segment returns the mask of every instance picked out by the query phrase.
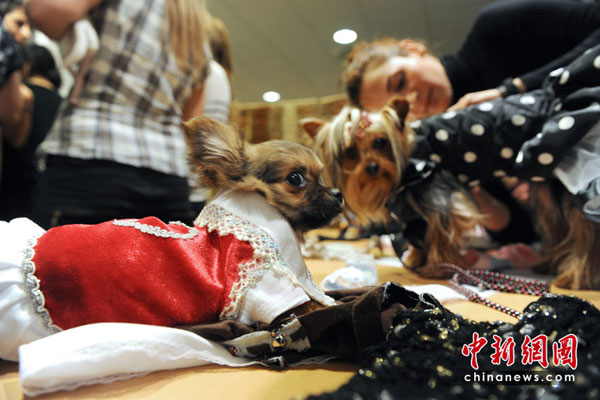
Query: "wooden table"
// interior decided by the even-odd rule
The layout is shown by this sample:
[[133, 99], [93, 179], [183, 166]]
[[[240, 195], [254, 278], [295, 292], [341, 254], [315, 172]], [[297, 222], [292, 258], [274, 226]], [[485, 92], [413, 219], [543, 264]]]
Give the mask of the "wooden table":
[[[169, 371], [156, 372], [146, 376], [110, 384], [84, 387], [72, 392], [61, 392], [39, 397], [38, 399], [184, 399], [192, 398], [215, 399], [271, 400], [303, 398], [309, 395], [334, 390], [347, 381], [353, 376], [357, 368], [353, 363], [330, 362], [319, 366], [304, 366], [282, 371], [275, 371], [256, 366], [239, 368], [232, 368], [216, 366], [205, 366]], [[461, 300], [444, 303], [449, 309], [466, 317], [480, 321], [502, 320], [515, 323], [515, 318], [485, 306]], [[0, 361], [0, 400], [23, 399], [18, 384], [18, 364]], [[405, 269], [380, 266], [378, 272], [379, 282], [393, 281], [406, 285], [414, 285], [436, 283], [446, 284], [445, 280], [426, 280]], [[334, 270], [344, 266], [343, 261], [327, 261], [308, 258], [307, 263], [316, 282], [320, 282], [325, 276]], [[537, 299], [532, 296], [500, 293], [491, 297], [491, 300], [521, 311], [529, 303]], [[552, 292], [573, 295], [587, 299], [600, 309], [600, 291], [571, 291], [552, 287]], [[356, 243], [360, 247], [365, 243]]]

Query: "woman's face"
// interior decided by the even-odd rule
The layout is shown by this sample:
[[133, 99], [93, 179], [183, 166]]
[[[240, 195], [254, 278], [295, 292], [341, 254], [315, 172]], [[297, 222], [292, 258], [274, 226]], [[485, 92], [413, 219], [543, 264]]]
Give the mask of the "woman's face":
[[18, 43], [22, 45], [25, 41], [31, 37], [31, 29], [29, 21], [25, 13], [24, 8], [18, 8], [9, 12], [4, 16], [3, 23], [6, 28], [13, 36]]
[[372, 62], [366, 69], [361, 81], [360, 99], [362, 106], [366, 109], [372, 111], [381, 109], [391, 97], [400, 97], [408, 101], [410, 105], [410, 111], [416, 119], [422, 118], [445, 111], [450, 104], [452, 96], [452, 89], [444, 68], [439, 59], [428, 54], [408, 53], [408, 56], [395, 56], [379, 62]]

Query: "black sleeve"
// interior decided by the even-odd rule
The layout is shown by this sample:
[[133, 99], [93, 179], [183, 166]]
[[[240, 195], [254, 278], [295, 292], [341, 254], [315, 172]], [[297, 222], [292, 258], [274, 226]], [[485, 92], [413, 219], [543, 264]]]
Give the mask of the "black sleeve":
[[458, 97], [462, 94], [496, 87], [506, 78], [520, 77], [526, 85], [528, 90], [538, 89], [549, 72], [567, 64], [593, 45], [600, 42], [600, 4], [566, 0], [506, 0], [492, 3], [484, 8], [478, 15], [463, 43], [452, 61], [458, 66], [447, 72]]
[[480, 26], [482, 30], [495, 29], [495, 34], [491, 32], [487, 34], [500, 40], [505, 35], [506, 45], [516, 49], [514, 62], [523, 65], [525, 72], [510, 77], [519, 76], [529, 90], [538, 89], [548, 73], [555, 69], [566, 65], [576, 58], [589, 48], [600, 42], [600, 5], [596, 4], [566, 0], [517, 0], [497, 3], [490, 7], [486, 15], [481, 17]]
[[581, 42], [569, 51], [568, 51], [561, 56], [537, 69], [521, 76], [520, 77], [528, 90], [539, 88], [544, 80], [550, 72], [558, 68], [565, 66], [589, 49], [599, 44], [600, 44], [600, 26]]

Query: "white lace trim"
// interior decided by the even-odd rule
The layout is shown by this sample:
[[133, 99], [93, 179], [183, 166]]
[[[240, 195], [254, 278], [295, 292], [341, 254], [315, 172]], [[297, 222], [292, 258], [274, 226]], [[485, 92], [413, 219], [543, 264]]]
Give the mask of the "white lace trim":
[[173, 221], [168, 223], [182, 226], [188, 229], [188, 233], [179, 233], [160, 228], [156, 226], [141, 223], [137, 220], [132, 219], [128, 220], [113, 220], [113, 224], [117, 226], [130, 227], [145, 233], [159, 237], [178, 239], [191, 239], [198, 235], [199, 231], [192, 227], [190, 227], [179, 221]]
[[33, 238], [28, 240], [27, 245], [23, 252], [24, 256], [22, 263], [22, 267], [24, 276], [25, 287], [31, 298], [34, 311], [42, 320], [45, 326], [50, 332], [55, 333], [62, 330], [54, 324], [47, 309], [45, 307], [45, 299], [39, 287], [39, 280], [35, 275], [35, 263], [32, 261], [35, 254], [34, 247], [37, 242], [37, 237]]
[[317, 288], [309, 272], [309, 280], [314, 288], [307, 288], [300, 283], [298, 279], [291, 271], [281, 255], [277, 242], [263, 230], [254, 224], [235, 215], [223, 208], [215, 204], [209, 204], [203, 209], [196, 222], [197, 226], [202, 227], [206, 226], [209, 232], [216, 230], [221, 237], [232, 234], [239, 240], [248, 242], [254, 250], [254, 258], [250, 261], [239, 266], [238, 278], [234, 284], [229, 295], [229, 301], [220, 314], [220, 319], [239, 319], [246, 292], [257, 284], [264, 274], [266, 270], [270, 269], [278, 275], [285, 275], [295, 286], [300, 287], [313, 299], [324, 304], [330, 304], [332, 300]]

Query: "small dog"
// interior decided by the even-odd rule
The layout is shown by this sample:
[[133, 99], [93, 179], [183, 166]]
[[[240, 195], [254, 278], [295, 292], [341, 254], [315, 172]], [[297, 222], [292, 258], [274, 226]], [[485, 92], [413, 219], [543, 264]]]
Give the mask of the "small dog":
[[[314, 149], [328, 167], [324, 174], [325, 182], [341, 189], [347, 206], [346, 210], [360, 226], [366, 226], [372, 223], [389, 223], [392, 217], [388, 203], [407, 171], [410, 167], [409, 159], [416, 142], [416, 135], [406, 122], [409, 107], [406, 101], [394, 99], [381, 112], [367, 113], [356, 108], [347, 106], [330, 123], [314, 118], [301, 120], [302, 129], [314, 140]], [[481, 215], [467, 191], [448, 174], [432, 174], [429, 181], [423, 188], [408, 195], [406, 207], [419, 214], [421, 218], [398, 211], [398, 219], [406, 225], [404, 230], [412, 239], [412, 246], [404, 261], [407, 267], [414, 268], [433, 265], [443, 262], [453, 262], [462, 264], [465, 233], [474, 228], [481, 220]], [[428, 268], [428, 275], [439, 275], [440, 271]], [[417, 168], [426, 167], [422, 162]], [[422, 217], [428, 225], [422, 224]]]
[[267, 202], [280, 211], [290, 223], [301, 239], [303, 232], [327, 225], [336, 216], [342, 211], [344, 201], [340, 191], [323, 185], [321, 177], [323, 165], [315, 153], [306, 147], [296, 143], [276, 140], [253, 144], [244, 141], [239, 132], [232, 128], [207, 117], [198, 117], [184, 124], [190, 150], [190, 163], [197, 173], [201, 183], [210, 188], [228, 189], [257, 192], [266, 198]]
[[[157, 218], [119, 219], [94, 225], [75, 224], [59, 226], [45, 231], [26, 217], [0, 223], [0, 265], [8, 282], [0, 280], [0, 358], [16, 360], [18, 346], [60, 330], [98, 322], [124, 322], [173, 327], [232, 319], [250, 325], [257, 322], [270, 323], [276, 318], [291, 312], [300, 313], [334, 304], [334, 300], [322, 292], [313, 281], [302, 257], [298, 241], [304, 232], [327, 224], [343, 210], [341, 191], [323, 186], [321, 177], [322, 163], [311, 150], [299, 144], [275, 141], [252, 145], [244, 141], [236, 130], [205, 117], [199, 117], [185, 123], [183, 127], [190, 144], [190, 158], [204, 184], [220, 191], [206, 206], [191, 227], [177, 221], [166, 223]], [[22, 293], [19, 299], [14, 298], [14, 293]]]
[[[559, 153], [553, 160], [546, 145], [536, 147], [543, 136], [535, 134], [545, 128], [549, 137], [557, 130], [555, 137], [566, 137], [552, 117], [553, 110], [530, 117], [530, 122], [519, 114], [528, 105], [542, 104], [547, 93], [542, 91], [532, 95], [521, 95], [526, 101], [515, 100], [504, 103], [489, 103], [457, 113], [448, 113], [433, 120], [420, 120], [419, 134], [406, 122], [408, 103], [395, 98], [379, 113], [366, 113], [351, 107], [345, 108], [330, 123], [313, 119], [301, 121], [302, 128], [314, 139], [314, 149], [328, 166], [327, 182], [341, 189], [349, 209], [361, 224], [390, 220], [391, 214], [405, 224], [404, 232], [413, 246], [404, 263], [426, 277], [442, 277], [444, 273], [431, 267], [443, 261], [463, 265], [464, 235], [485, 219], [465, 187], [478, 185], [480, 181], [460, 173], [485, 174], [499, 178], [514, 175], [518, 172], [530, 181], [531, 190], [530, 203], [542, 241], [541, 254], [545, 257], [536, 270], [551, 273], [557, 276], [554, 282], [557, 286], [574, 289], [600, 289], [600, 225], [585, 217], [581, 209], [580, 201], [555, 178], [542, 178], [535, 175], [545, 168], [551, 171], [558, 163]], [[444, 124], [456, 118], [459, 126], [471, 126], [464, 140], [473, 142], [481, 138], [496, 140], [483, 147], [484, 154], [478, 154], [448, 145], [451, 135]], [[437, 136], [436, 141], [449, 152], [445, 157], [456, 157], [457, 164], [446, 163], [439, 167], [440, 157], [427, 142], [426, 137]], [[504, 135], [509, 139], [519, 137], [525, 143], [518, 154], [497, 140]], [[498, 117], [490, 118], [488, 112], [496, 108], [500, 115], [508, 116], [509, 123], [493, 126]], [[582, 118], [580, 131], [587, 132], [596, 121], [595, 114], [586, 120]], [[467, 117], [490, 125], [469, 125]], [[523, 168], [523, 152], [529, 153], [529, 164]], [[498, 165], [506, 167], [505, 171], [498, 169]], [[433, 135], [427, 136], [425, 129]], [[462, 178], [460, 184], [455, 177]]]

